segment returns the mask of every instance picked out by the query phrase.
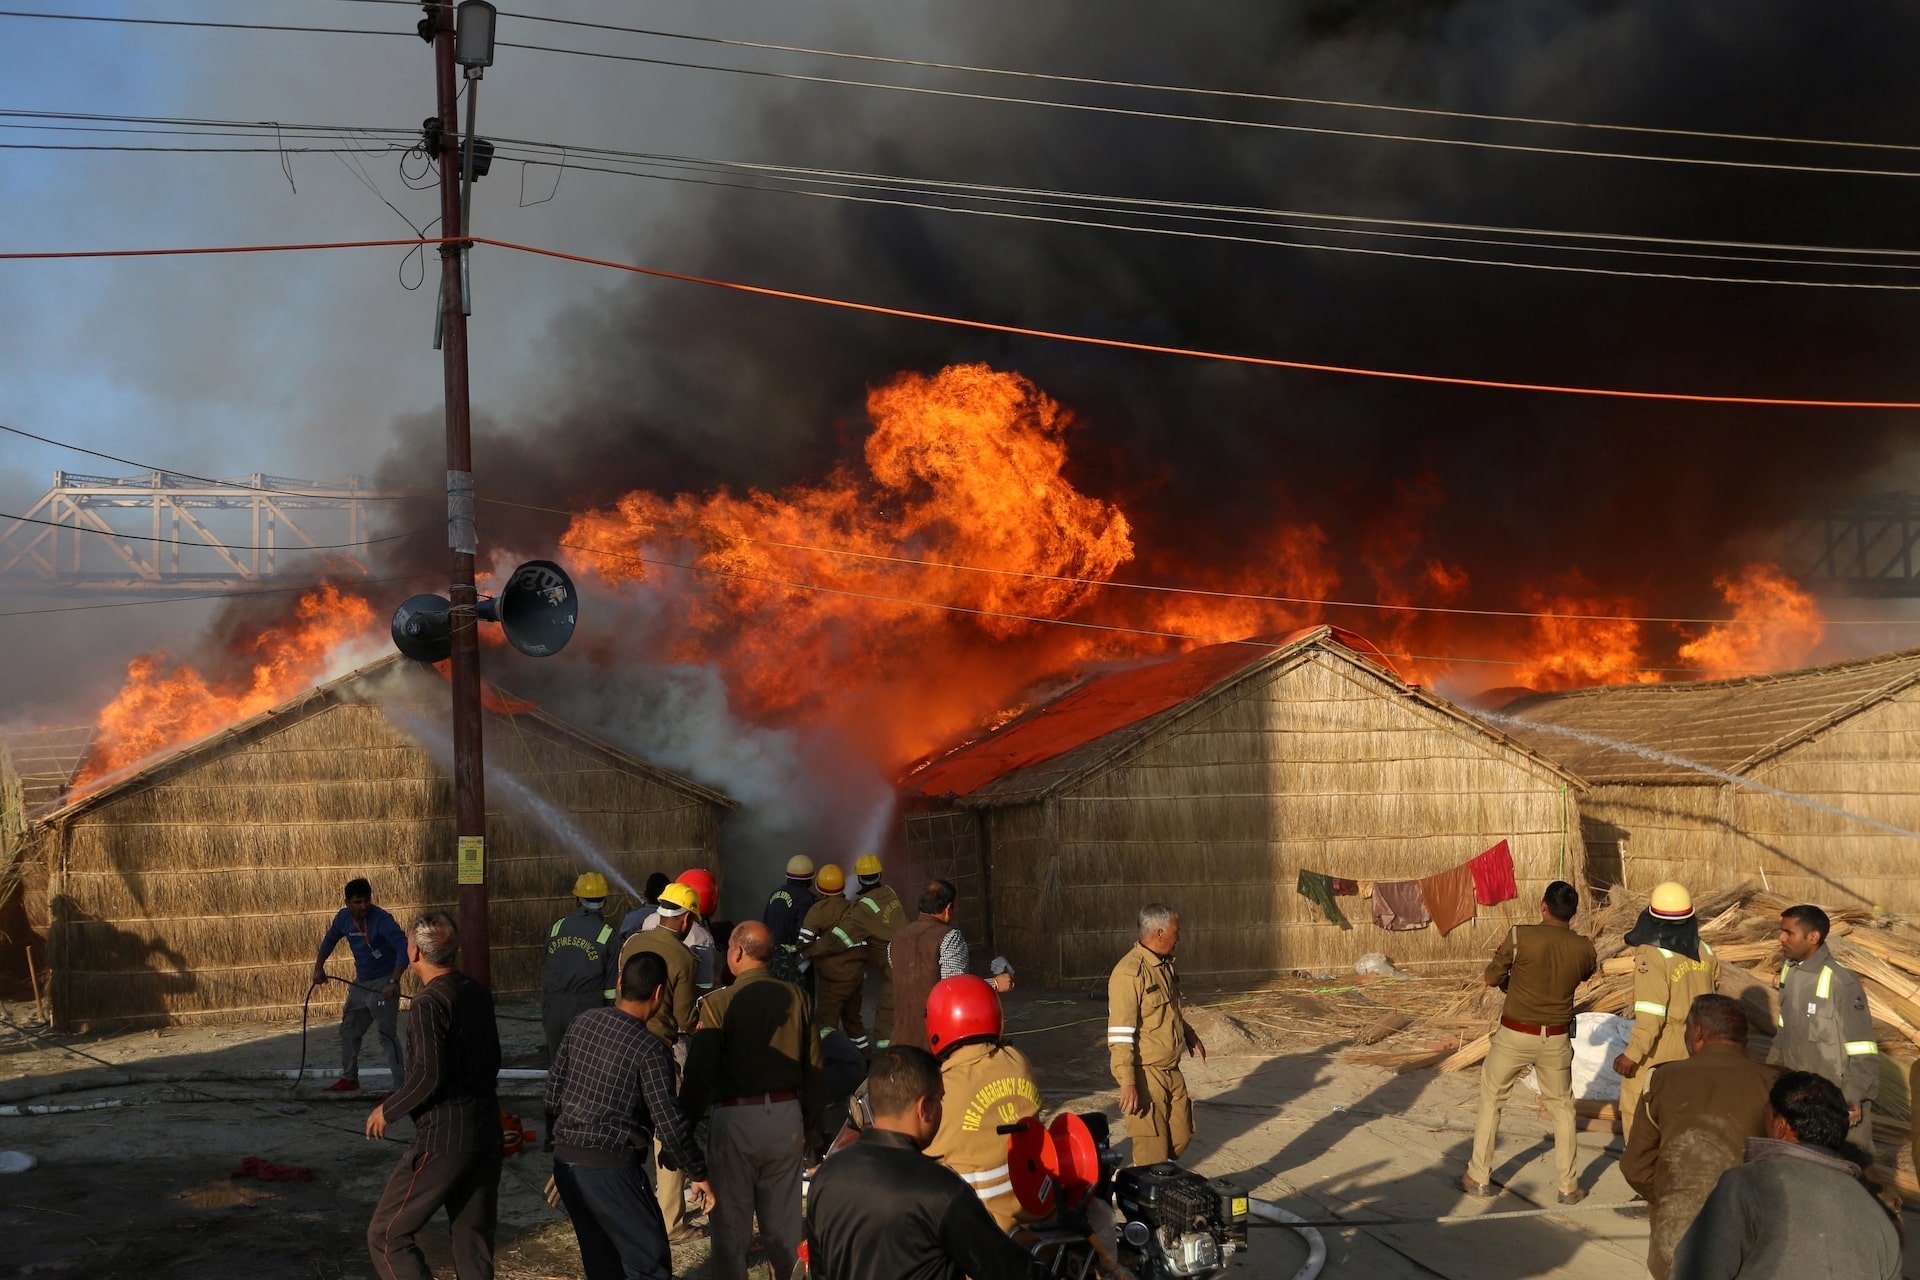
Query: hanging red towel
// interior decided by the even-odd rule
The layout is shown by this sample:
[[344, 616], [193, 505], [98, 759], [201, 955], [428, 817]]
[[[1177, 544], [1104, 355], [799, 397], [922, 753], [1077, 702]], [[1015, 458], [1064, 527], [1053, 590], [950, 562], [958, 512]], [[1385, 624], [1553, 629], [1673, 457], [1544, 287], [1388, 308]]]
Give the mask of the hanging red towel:
[[1519, 897], [1509, 843], [1504, 839], [1466, 864], [1471, 869], [1476, 901], [1481, 905], [1490, 906]]
[[1421, 898], [1433, 923], [1443, 936], [1460, 925], [1473, 919], [1475, 912], [1474, 883], [1468, 866], [1463, 864], [1417, 882]]
[[1330, 877], [1331, 890], [1334, 896], [1360, 896], [1360, 891], [1359, 883], [1352, 879], [1336, 877]]

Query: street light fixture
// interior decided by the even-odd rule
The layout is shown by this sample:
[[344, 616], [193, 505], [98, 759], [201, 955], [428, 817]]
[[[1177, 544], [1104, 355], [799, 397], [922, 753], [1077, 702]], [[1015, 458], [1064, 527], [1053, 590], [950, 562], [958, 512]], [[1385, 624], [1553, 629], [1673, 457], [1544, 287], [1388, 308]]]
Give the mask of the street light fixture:
[[497, 9], [485, 0], [462, 0], [456, 11], [455, 62], [464, 68], [469, 79], [481, 79], [485, 68], [493, 63]]

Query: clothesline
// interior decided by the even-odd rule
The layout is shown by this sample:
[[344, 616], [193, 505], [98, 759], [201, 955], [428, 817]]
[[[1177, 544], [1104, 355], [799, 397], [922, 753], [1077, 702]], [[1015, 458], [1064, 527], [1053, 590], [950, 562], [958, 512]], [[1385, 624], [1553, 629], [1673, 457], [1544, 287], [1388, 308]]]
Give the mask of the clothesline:
[[1519, 897], [1508, 840], [1504, 840], [1463, 863], [1430, 876], [1411, 880], [1367, 880], [1334, 876], [1302, 868], [1299, 873], [1295, 891], [1321, 908], [1329, 921], [1349, 931], [1353, 927], [1335, 900], [1341, 897], [1370, 898], [1374, 925], [1389, 931], [1415, 930], [1433, 924], [1443, 936], [1475, 917], [1477, 906], [1492, 906]]

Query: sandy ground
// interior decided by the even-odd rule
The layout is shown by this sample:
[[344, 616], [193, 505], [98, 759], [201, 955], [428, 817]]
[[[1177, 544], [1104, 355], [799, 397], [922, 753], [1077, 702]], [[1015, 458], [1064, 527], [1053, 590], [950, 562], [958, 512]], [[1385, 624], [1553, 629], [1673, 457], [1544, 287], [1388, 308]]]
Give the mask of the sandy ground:
[[[0, 1117], [0, 1148], [29, 1152], [41, 1162], [32, 1172], [0, 1177], [0, 1275], [212, 1280], [372, 1277], [363, 1242], [367, 1216], [403, 1144], [367, 1142], [359, 1133], [372, 1096], [320, 1094], [325, 1078], [291, 1093], [288, 1080], [124, 1085], [110, 1067], [72, 1056], [65, 1044], [133, 1072], [239, 1072], [294, 1069], [302, 1055], [299, 1024], [193, 1028], [78, 1038], [48, 1036], [17, 1003], [0, 1026], [0, 1102], [80, 1103], [119, 1099], [123, 1106], [54, 1116]], [[1454, 1189], [1470, 1140], [1478, 1076], [1400, 1075], [1340, 1059], [1346, 1045], [1283, 1034], [1236, 1017], [1231, 1006], [1194, 1015], [1213, 1052], [1188, 1070], [1199, 1134], [1184, 1163], [1314, 1219], [1428, 1218], [1553, 1206], [1549, 1139], [1534, 1107], [1514, 1106], [1505, 1127], [1496, 1176], [1510, 1193], [1484, 1207]], [[1328, 1229], [1326, 1277], [1501, 1279], [1508, 1277], [1634, 1277], [1644, 1275], [1646, 1215], [1598, 1207], [1629, 1200], [1606, 1134], [1582, 1135], [1581, 1170], [1592, 1195], [1580, 1213], [1483, 1223]], [[1009, 1000], [1009, 1030], [1035, 1063], [1048, 1103], [1077, 1110], [1116, 1108], [1105, 1066], [1104, 1007], [1085, 993], [1021, 991]], [[571, 1228], [538, 1194], [549, 1170], [537, 1151], [509, 1159], [502, 1184], [498, 1268], [502, 1280], [580, 1275]], [[1236, 1280], [1287, 1280], [1306, 1258], [1306, 1247], [1291, 1231], [1255, 1230], [1252, 1251], [1232, 1269]], [[544, 1056], [534, 1007], [501, 1009], [506, 1066], [536, 1067]], [[264, 1182], [229, 1177], [247, 1155], [312, 1169], [312, 1182]], [[336, 1065], [335, 1024], [323, 1020], [309, 1035], [308, 1065]], [[538, 1120], [537, 1083], [503, 1085], [503, 1106]], [[707, 1276], [704, 1241], [676, 1251], [678, 1275]], [[452, 1275], [443, 1229], [430, 1229], [425, 1244], [443, 1275]], [[377, 1090], [377, 1046], [363, 1048], [363, 1083]], [[1909, 1275], [1920, 1276], [1920, 1255], [1910, 1251]]]

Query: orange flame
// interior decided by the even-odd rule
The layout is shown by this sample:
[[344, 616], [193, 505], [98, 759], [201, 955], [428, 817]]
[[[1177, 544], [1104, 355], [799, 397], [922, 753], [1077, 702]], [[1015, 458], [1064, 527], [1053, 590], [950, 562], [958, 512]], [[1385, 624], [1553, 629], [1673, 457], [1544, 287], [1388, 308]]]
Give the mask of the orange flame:
[[246, 635], [234, 645], [234, 655], [250, 665], [244, 675], [229, 681], [211, 680], [191, 665], [173, 663], [164, 652], [139, 656], [129, 663], [127, 685], [99, 714], [99, 734], [72, 789], [77, 795], [101, 778], [167, 748], [230, 726], [299, 694], [321, 677], [336, 649], [375, 630], [374, 609], [364, 600], [328, 585], [303, 594], [290, 620]]
[[1775, 565], [1757, 563], [1746, 566], [1737, 576], [1717, 578], [1714, 584], [1734, 610], [1734, 619], [1715, 626], [1678, 648], [1681, 661], [1712, 673], [1727, 674], [1776, 670], [1804, 666], [1825, 637], [1825, 618], [1813, 598]]
[[1531, 635], [1517, 663], [1522, 682], [1535, 690], [1548, 691], [1606, 683], [1651, 683], [1659, 680], [1658, 673], [1632, 669], [1644, 665], [1642, 624], [1626, 616], [1642, 612], [1637, 601], [1624, 597], [1609, 597], [1596, 590], [1583, 576], [1573, 572], [1558, 590], [1529, 590], [1523, 594], [1524, 607], [1546, 615], [1531, 619]]

